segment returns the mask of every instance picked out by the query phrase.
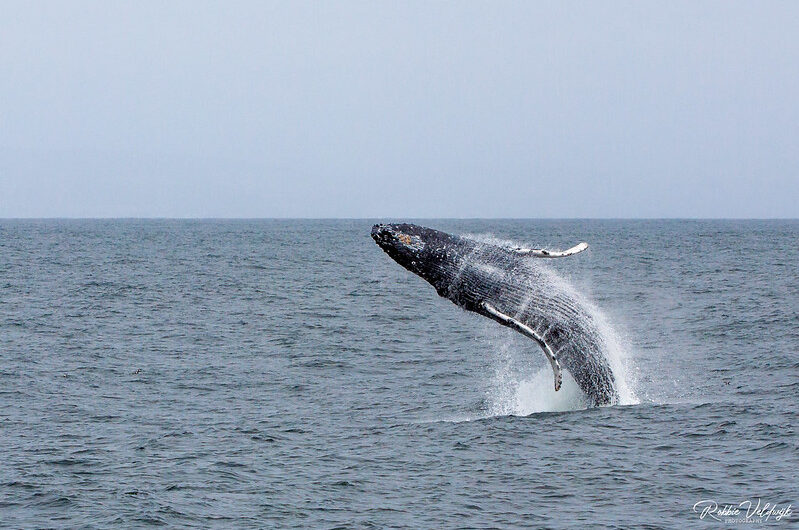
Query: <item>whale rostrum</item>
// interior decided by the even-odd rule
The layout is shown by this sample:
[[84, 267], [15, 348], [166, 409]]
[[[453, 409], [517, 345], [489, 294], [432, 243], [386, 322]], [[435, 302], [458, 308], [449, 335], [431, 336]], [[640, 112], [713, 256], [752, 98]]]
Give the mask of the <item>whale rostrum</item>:
[[500, 246], [411, 224], [377, 224], [372, 229], [372, 238], [397, 263], [429, 282], [440, 295], [466, 310], [480, 314], [516, 331], [536, 342], [543, 351], [553, 370], [556, 392], [562, 387], [562, 367], [569, 372], [592, 405], [605, 405], [619, 402], [616, 382], [607, 357], [608, 347], [593, 315], [584, 302], [553, 273], [529, 258], [560, 258], [574, 255], [588, 249], [588, 244], [582, 243], [563, 251]]

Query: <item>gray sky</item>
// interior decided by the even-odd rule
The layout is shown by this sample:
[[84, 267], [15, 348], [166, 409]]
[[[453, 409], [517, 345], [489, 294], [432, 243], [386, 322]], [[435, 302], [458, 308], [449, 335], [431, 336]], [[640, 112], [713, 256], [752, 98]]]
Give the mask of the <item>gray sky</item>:
[[0, 2], [0, 217], [561, 217], [799, 217], [799, 3], [793, 2], [219, 2]]

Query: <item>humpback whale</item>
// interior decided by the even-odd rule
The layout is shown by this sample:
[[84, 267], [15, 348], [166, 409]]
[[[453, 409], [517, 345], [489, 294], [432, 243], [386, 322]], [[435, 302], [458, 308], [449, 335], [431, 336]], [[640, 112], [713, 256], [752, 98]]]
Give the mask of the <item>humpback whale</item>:
[[607, 348], [593, 315], [575, 295], [557, 285], [557, 277], [538, 263], [536, 258], [562, 258], [576, 254], [586, 249], [588, 244], [581, 243], [564, 251], [499, 246], [411, 224], [378, 224], [373, 226], [371, 236], [388, 255], [402, 266], [430, 283], [438, 294], [466, 310], [485, 316], [526, 336], [538, 344], [552, 367], [556, 392], [561, 388], [563, 367], [570, 372], [592, 406], [615, 404], [619, 399], [615, 378], [606, 355]]

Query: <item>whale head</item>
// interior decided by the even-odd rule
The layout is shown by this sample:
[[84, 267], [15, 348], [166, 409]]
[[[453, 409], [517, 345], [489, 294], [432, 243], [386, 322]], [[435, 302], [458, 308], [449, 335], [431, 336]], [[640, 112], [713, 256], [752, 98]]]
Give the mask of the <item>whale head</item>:
[[372, 227], [371, 236], [380, 247], [393, 259], [405, 268], [426, 280], [439, 290], [446, 289], [449, 281], [458, 265], [458, 256], [454, 254], [454, 250], [464, 244], [462, 239], [440, 231], [411, 224], [377, 224]]

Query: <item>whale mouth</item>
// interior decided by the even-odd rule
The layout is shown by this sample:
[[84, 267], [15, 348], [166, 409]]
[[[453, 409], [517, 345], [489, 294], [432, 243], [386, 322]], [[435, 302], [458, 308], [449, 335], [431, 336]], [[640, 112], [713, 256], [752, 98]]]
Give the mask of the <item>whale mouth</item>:
[[376, 224], [372, 227], [371, 236], [380, 247], [384, 249], [393, 246], [394, 237], [388, 225]]

